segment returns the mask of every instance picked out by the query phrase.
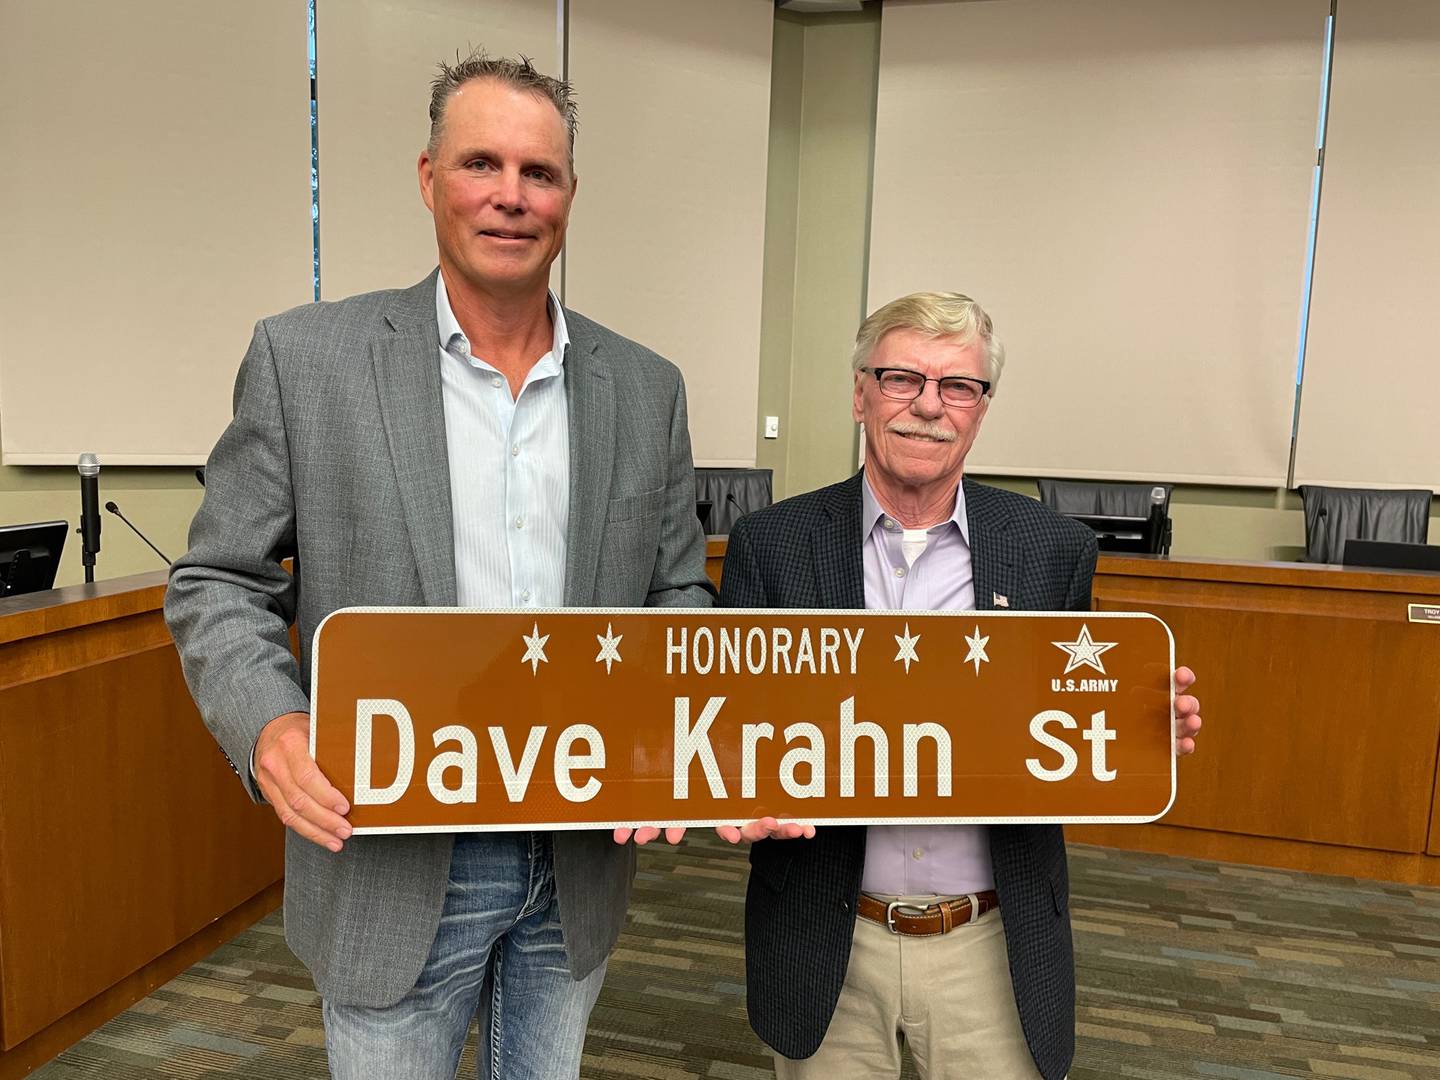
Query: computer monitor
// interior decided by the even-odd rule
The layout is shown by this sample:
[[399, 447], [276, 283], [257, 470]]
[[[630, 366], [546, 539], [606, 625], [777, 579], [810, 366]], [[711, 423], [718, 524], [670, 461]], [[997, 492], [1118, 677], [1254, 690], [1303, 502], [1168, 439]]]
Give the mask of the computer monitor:
[[48, 522], [0, 527], [0, 598], [17, 594], [47, 590], [53, 586], [69, 525], [64, 521]]
[[1148, 517], [1068, 513], [1064, 515], [1087, 526], [1095, 533], [1099, 549], [1106, 552], [1147, 554], [1167, 552], [1169, 545], [1169, 519], [1157, 515]]
[[1346, 566], [1417, 570], [1440, 571], [1440, 546], [1417, 543], [1356, 539], [1347, 539], [1344, 544], [1341, 563]]

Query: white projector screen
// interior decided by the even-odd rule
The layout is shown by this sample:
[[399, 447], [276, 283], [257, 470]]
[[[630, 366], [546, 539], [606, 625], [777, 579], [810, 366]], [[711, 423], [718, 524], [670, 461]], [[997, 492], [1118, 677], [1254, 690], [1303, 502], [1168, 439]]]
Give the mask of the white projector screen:
[[1440, 6], [1429, 0], [1370, 0], [1342, 4], [1337, 17], [1330, 106], [1310, 327], [1296, 446], [1295, 483], [1375, 487], [1421, 487], [1440, 492], [1440, 425], [1436, 404], [1436, 355], [1430, 323], [1440, 279]]
[[104, 464], [202, 464], [229, 417], [234, 376], [257, 319], [313, 298], [306, 9], [304, 0], [256, 0], [243, 4], [198, 4], [185, 0], [148, 0], [143, 5], [83, 0], [55, 4], [0, 0], [0, 362], [0, 452], [8, 465], [74, 465], [81, 452], [96, 452]]
[[968, 292], [988, 308], [1009, 351], [1009, 366], [968, 464], [977, 473], [1280, 486], [1287, 475], [1308, 214], [1328, 0], [1186, 0], [1009, 0], [983, 3], [890, 1], [883, 13], [867, 309], [916, 290]]
[[685, 372], [694, 456], [698, 465], [749, 466], [755, 462], [756, 421], [773, 5], [767, 0], [570, 0], [570, 76], [576, 86], [581, 116], [577, 163], [579, 187], [570, 227], [565, 279], [567, 305], [666, 356]]

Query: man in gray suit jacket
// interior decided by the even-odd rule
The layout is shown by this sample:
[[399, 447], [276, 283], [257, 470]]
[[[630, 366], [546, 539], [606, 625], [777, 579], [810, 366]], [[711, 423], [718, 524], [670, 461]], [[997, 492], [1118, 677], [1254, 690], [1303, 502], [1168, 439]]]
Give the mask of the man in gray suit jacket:
[[[300, 308], [259, 322], [236, 385], [234, 418], [209, 459], [205, 500], [191, 528], [190, 550], [173, 568], [165, 611], [200, 712], [253, 798], [268, 800], [286, 827], [286, 940], [310, 969], [323, 999], [330, 1067], [334, 1077], [453, 1078], [472, 1014], [481, 1016], [480, 1071], [487, 1076], [551, 1078], [577, 1075], [585, 1023], [624, 916], [634, 866], [633, 849], [603, 833], [351, 836], [344, 801], [308, 754], [308, 662], [312, 633], [327, 613], [346, 605], [617, 606], [710, 604], [680, 373], [657, 355], [560, 306], [547, 287], [549, 268], [562, 246], [576, 183], [573, 170], [574, 105], [567, 85], [537, 73], [528, 63], [475, 56], [442, 71], [432, 90], [430, 143], [417, 162], [422, 195], [435, 219], [440, 269], [415, 287]], [[298, 620], [301, 663], [291, 656], [287, 627]], [[524, 701], [503, 701], [494, 708], [523, 713]]]

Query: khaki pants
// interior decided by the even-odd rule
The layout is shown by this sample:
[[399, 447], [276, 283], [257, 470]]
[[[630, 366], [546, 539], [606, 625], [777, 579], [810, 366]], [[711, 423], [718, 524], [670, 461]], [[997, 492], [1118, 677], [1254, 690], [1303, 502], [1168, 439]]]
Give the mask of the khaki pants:
[[[998, 910], [977, 921], [936, 937], [903, 937], [867, 920], [857, 918], [848, 970], [833, 1018], [817, 1054], [801, 1061], [776, 1056], [778, 1080], [873, 1080], [901, 1075], [901, 1040], [909, 1047], [922, 1080], [1040, 1080], [1023, 1035], [1009, 973], [1003, 924]], [[934, 902], [934, 897], [900, 898], [922, 906]]]

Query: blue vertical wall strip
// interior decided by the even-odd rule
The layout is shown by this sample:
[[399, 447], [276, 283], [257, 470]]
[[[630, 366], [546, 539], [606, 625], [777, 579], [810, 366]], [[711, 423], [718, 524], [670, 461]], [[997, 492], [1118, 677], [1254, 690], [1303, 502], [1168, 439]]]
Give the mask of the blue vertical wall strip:
[[[559, 69], [558, 75], [560, 79], [568, 81], [570, 77], [569, 48], [569, 23], [570, 19], [569, 0], [556, 0], [556, 15], [557, 45]], [[566, 303], [567, 266], [568, 241], [559, 254], [559, 285], [558, 294], [561, 305]]]
[[308, 56], [310, 96], [309, 107], [311, 141], [310, 160], [310, 175], [312, 226], [312, 245], [314, 298], [318, 303], [321, 295], [320, 272], [319, 192], [318, 177], [319, 169], [318, 140], [318, 108], [316, 92], [316, 0], [307, 0], [308, 18]]
[[1327, 19], [1325, 32], [1321, 89], [1316, 132], [1316, 161], [1313, 169], [1296, 359], [1294, 404], [1292, 414], [1291, 451], [1287, 479], [1287, 487], [1294, 487], [1296, 451], [1312, 295], [1320, 199], [1321, 195], [1333, 58], [1336, 0], [1332, 0], [1331, 12]]

